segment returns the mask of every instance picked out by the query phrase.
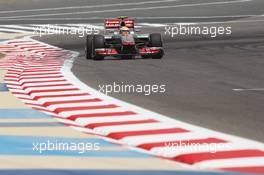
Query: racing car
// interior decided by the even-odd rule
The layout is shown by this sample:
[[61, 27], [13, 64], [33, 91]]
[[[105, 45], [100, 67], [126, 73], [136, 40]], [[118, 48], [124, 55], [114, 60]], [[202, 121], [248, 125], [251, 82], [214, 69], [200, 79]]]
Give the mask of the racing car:
[[114, 19], [106, 19], [104, 22], [104, 35], [87, 35], [85, 51], [86, 51], [86, 58], [96, 60], [103, 60], [107, 56], [109, 56], [124, 59], [130, 59], [138, 57], [144, 58], [161, 59], [164, 54], [162, 38], [160, 33], [144, 34], [140, 34], [139, 31], [135, 29], [135, 23], [134, 19], [129, 19], [125, 16]]

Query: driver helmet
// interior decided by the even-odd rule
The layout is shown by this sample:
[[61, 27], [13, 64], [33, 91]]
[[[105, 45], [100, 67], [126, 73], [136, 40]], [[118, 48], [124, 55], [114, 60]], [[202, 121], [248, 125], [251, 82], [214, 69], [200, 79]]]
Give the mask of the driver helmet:
[[124, 35], [129, 33], [129, 28], [125, 26], [124, 26], [120, 28], [120, 34]]

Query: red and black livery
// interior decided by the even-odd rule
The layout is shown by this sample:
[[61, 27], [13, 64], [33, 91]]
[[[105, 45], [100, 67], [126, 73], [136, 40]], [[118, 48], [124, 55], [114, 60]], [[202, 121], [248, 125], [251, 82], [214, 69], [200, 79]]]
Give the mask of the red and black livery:
[[[157, 33], [147, 34], [140, 34], [135, 28], [135, 21], [126, 17], [120, 17], [116, 19], [109, 19], [105, 20], [104, 24], [105, 30], [105, 35], [88, 35], [86, 41], [86, 59], [102, 60], [106, 57], [109, 56], [124, 59], [129, 59], [138, 57], [145, 58], [161, 59], [164, 55], [163, 44], [161, 34]], [[127, 32], [122, 33], [125, 29]]]

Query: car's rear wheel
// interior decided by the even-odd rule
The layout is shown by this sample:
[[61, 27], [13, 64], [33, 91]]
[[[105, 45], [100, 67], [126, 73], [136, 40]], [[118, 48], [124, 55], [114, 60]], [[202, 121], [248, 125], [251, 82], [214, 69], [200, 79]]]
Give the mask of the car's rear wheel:
[[[157, 33], [152, 33], [154, 34], [150, 34], [149, 45], [151, 47], [163, 47], [163, 43], [162, 39], [161, 34]], [[163, 50], [161, 50], [161, 52], [152, 56], [153, 59], [160, 59], [162, 58], [164, 54]]]
[[[94, 51], [96, 49], [102, 48], [105, 48], [105, 39], [103, 35], [94, 35], [93, 38], [93, 47]], [[104, 58], [105, 57], [101, 55], [97, 55], [95, 54], [93, 58], [95, 60], [103, 60]]]

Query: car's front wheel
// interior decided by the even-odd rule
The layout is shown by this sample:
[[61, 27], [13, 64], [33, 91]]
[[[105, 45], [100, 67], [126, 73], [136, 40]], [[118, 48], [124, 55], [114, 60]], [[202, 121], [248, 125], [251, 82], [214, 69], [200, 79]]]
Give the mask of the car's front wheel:
[[152, 59], [161, 59], [164, 55], [164, 51], [162, 50], [161, 49], [160, 53], [156, 54], [152, 56]]
[[163, 45], [161, 34], [157, 33], [152, 33], [151, 35], [150, 33], [149, 40], [149, 46], [152, 47], [162, 47]]
[[[163, 47], [163, 43], [162, 39], [161, 34], [157, 33], [152, 33], [154, 34], [150, 34], [149, 42], [149, 46], [152, 47]], [[164, 55], [164, 51], [162, 49], [161, 52], [152, 56], [153, 59], [161, 59], [163, 56]]]
[[[96, 49], [102, 48], [105, 48], [105, 39], [103, 35], [94, 35], [93, 40], [93, 47], [94, 51]], [[96, 60], [103, 60], [104, 58], [104, 56], [100, 55], [94, 55], [93, 59]]]
[[86, 59], [93, 59], [93, 35], [87, 35], [86, 39], [86, 43], [85, 50]]

